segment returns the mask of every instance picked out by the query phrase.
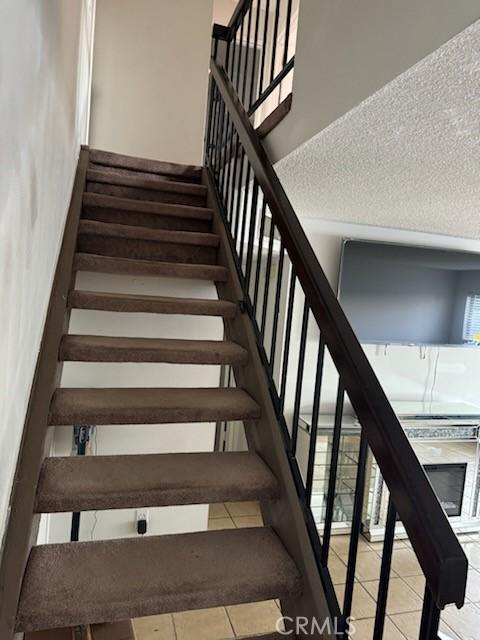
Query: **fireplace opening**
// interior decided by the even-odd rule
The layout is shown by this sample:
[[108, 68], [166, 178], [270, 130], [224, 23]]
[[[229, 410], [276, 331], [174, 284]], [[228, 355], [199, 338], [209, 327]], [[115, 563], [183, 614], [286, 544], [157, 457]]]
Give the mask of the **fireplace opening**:
[[427, 464], [423, 465], [427, 475], [438, 498], [444, 510], [449, 517], [461, 516], [464, 493], [467, 463], [445, 463], [443, 464]]

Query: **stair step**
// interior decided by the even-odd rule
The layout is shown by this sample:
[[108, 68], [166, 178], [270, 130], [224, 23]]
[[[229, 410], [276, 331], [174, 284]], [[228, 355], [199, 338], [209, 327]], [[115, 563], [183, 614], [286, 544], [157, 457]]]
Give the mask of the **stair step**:
[[153, 228], [205, 232], [210, 232], [213, 213], [211, 209], [182, 205], [136, 200], [86, 192], [83, 197], [82, 217], [86, 219]]
[[242, 420], [257, 420], [260, 416], [260, 407], [244, 390], [235, 388], [60, 388], [54, 393], [50, 411], [50, 425], [80, 425], [150, 424], [208, 422]]
[[89, 169], [86, 176], [87, 180], [86, 190], [90, 192], [112, 195], [118, 197], [169, 203], [175, 203], [196, 206], [201, 206], [205, 205], [207, 189], [204, 185], [165, 180], [160, 177], [145, 178], [139, 177], [133, 177], [113, 172], [94, 169]]
[[111, 337], [91, 335], [70, 335], [63, 336], [60, 346], [59, 360], [64, 361], [105, 362], [146, 362], [188, 364], [216, 364], [245, 365], [248, 360], [248, 352], [238, 344], [229, 341], [207, 340], [172, 339], [117, 337]]
[[249, 452], [216, 453], [187, 453], [131, 455], [51, 457], [44, 460], [39, 482], [35, 509], [37, 513], [69, 512], [178, 505], [184, 505], [274, 499], [278, 494], [278, 487], [275, 477], [259, 456]]
[[146, 228], [120, 224], [86, 220], [81, 220], [79, 224], [79, 234], [107, 236], [137, 240], [142, 240], [163, 243], [182, 244], [194, 246], [204, 246], [217, 248], [219, 245], [219, 235], [212, 233], [206, 233]]
[[271, 528], [250, 528], [99, 541], [34, 546], [28, 560], [17, 618], [18, 632], [106, 622], [158, 614], [260, 601], [297, 595], [302, 589], [300, 575], [293, 561]]
[[198, 166], [166, 162], [141, 158], [93, 149], [89, 149], [89, 159], [91, 163], [124, 169], [171, 177], [175, 179], [196, 182], [200, 182], [202, 175], [202, 168]]
[[168, 262], [177, 262], [189, 264], [216, 264], [217, 258], [217, 248], [219, 244], [219, 236], [215, 234], [173, 230], [155, 229], [95, 221], [81, 220], [79, 225], [78, 250], [83, 253], [89, 253], [134, 259], [152, 260]]
[[238, 311], [238, 305], [228, 301], [188, 298], [161, 297], [145, 295], [121, 294], [88, 291], [72, 290], [69, 295], [68, 303], [71, 308], [99, 310], [107, 311], [191, 315], [216, 316], [230, 318], [235, 317]]
[[142, 260], [105, 256], [93, 254], [77, 253], [74, 260], [74, 270], [138, 276], [173, 277], [219, 281], [227, 281], [228, 272], [226, 268], [218, 265], [184, 264], [169, 262]]

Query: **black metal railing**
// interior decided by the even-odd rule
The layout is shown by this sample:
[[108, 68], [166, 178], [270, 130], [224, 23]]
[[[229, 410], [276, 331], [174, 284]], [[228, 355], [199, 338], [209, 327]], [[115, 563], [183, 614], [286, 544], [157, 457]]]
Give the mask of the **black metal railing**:
[[293, 18], [297, 15], [299, 0], [241, 0], [238, 4], [227, 28], [216, 25], [215, 54], [218, 54], [218, 40], [224, 41], [224, 68], [249, 116], [253, 115], [274, 92], [278, 91], [277, 104], [281, 99], [281, 86], [283, 81], [293, 73], [296, 38], [296, 22]]
[[[435, 494], [332, 289], [252, 126], [238, 90], [238, 83], [230, 80], [224, 68], [212, 58], [205, 159], [230, 241], [244, 295], [244, 305], [251, 318], [256, 333], [259, 352], [270, 383], [270, 391], [314, 552], [332, 616], [340, 620], [345, 638], [358, 576], [359, 548], [365, 511], [369, 509], [372, 469], [377, 468], [390, 495], [384, 532], [373, 639], [380, 640], [383, 636], [391, 571], [393, 543], [397, 528], [404, 527], [425, 578], [425, 596], [418, 638], [423, 640], [437, 638], [440, 610], [449, 603], [463, 606], [467, 573], [466, 557]], [[339, 455], [343, 423], [347, 414], [355, 416], [359, 434], [352, 455], [353, 467], [350, 476], [340, 477]], [[341, 483], [349, 486], [351, 501], [348, 511], [349, 538], [343, 556], [334, 547], [333, 527], [336, 522]], [[319, 421], [327, 414], [331, 415], [330, 446], [327, 452], [318, 452]], [[315, 472], [318, 457], [329, 457], [325, 486], [318, 490]], [[298, 429], [305, 405], [311, 408], [310, 429]], [[319, 495], [322, 501], [322, 517], [316, 523], [314, 511]], [[340, 566], [344, 572], [340, 579], [336, 575]], [[333, 586], [340, 581], [343, 587]]]

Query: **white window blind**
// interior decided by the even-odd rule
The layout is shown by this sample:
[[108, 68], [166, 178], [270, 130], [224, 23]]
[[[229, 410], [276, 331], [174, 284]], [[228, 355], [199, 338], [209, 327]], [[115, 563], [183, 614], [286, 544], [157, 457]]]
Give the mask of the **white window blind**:
[[463, 326], [463, 340], [469, 342], [473, 341], [476, 334], [480, 334], [480, 294], [470, 294], [467, 296]]

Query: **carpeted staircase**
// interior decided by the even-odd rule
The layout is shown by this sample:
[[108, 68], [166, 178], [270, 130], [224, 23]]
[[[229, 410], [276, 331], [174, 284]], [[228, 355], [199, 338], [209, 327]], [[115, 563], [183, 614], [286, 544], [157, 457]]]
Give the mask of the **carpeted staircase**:
[[[115, 621], [141, 616], [296, 596], [303, 588], [297, 568], [274, 531], [268, 527], [37, 546], [32, 549], [24, 578], [17, 620], [17, 631], [29, 631]], [[226, 281], [229, 271], [216, 263], [220, 238], [211, 231], [213, 212], [206, 207], [207, 188], [202, 182], [202, 168], [138, 159], [91, 150], [74, 269], [106, 273]], [[260, 457], [253, 451], [245, 453], [190, 453], [47, 458], [43, 463], [36, 499], [36, 512], [41, 513], [197, 504], [250, 500], [269, 501], [278, 497], [278, 481]], [[207, 422], [238, 420], [254, 425], [260, 416], [260, 406], [243, 388], [91, 388], [58, 388], [52, 397], [49, 424], [71, 429], [73, 425], [117, 425]], [[59, 360], [93, 362], [141, 362], [245, 365], [250, 355], [244, 347], [227, 341], [103, 337], [88, 335], [64, 335], [60, 346]], [[71, 290], [68, 301], [71, 308], [115, 312], [215, 316], [232, 319], [240, 312], [237, 302]]]

